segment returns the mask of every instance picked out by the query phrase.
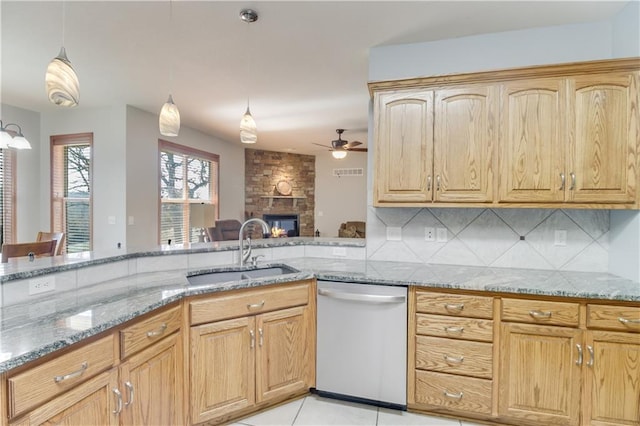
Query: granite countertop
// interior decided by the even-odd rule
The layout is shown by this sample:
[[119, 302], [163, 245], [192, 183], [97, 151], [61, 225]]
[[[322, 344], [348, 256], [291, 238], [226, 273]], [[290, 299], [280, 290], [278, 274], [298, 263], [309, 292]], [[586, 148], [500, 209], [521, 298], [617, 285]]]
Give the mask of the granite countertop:
[[[206, 285], [191, 285], [185, 276], [196, 271], [174, 271], [137, 274], [83, 288], [77, 291], [56, 293], [50, 297], [0, 308], [0, 372], [4, 372], [116, 326], [150, 311], [177, 301], [185, 297], [234, 289], [254, 287], [312, 278], [359, 283], [374, 283], [386, 285], [413, 285], [444, 288], [525, 294], [599, 299], [603, 301], [627, 301], [640, 302], [640, 284], [608, 274], [489, 268], [357, 260], [343, 260], [305, 257], [287, 260], [283, 263], [300, 271], [278, 276]], [[207, 270], [234, 270], [235, 264]], [[274, 262], [261, 267], [282, 265]]]

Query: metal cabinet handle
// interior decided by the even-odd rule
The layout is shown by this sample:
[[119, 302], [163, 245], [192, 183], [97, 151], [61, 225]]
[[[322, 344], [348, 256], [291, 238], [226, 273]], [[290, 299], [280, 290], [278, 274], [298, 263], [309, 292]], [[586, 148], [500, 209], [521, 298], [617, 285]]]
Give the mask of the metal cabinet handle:
[[575, 362], [576, 365], [581, 366], [583, 362], [583, 352], [582, 347], [580, 344], [576, 344], [576, 348], [578, 352], [578, 358]]
[[122, 394], [117, 388], [112, 390], [116, 398], [116, 410], [112, 411], [113, 414], [117, 415], [121, 413], [122, 409]]
[[437, 175], [436, 178], [436, 191], [440, 191], [441, 187], [441, 179], [440, 175]]
[[549, 311], [545, 311], [545, 312], [538, 310], [533, 310], [529, 312], [530, 316], [536, 319], [546, 319], [551, 318], [553, 312]]
[[133, 386], [131, 382], [127, 381], [126, 383], [125, 381], [125, 387], [127, 388], [128, 392], [128, 400], [129, 401], [125, 402], [124, 407], [128, 407], [129, 406], [133, 403], [134, 397], [134, 390]]
[[450, 311], [455, 311], [459, 312], [463, 310], [464, 308], [464, 303], [461, 303], [457, 304], [445, 304], [444, 306], [445, 310]]
[[317, 293], [321, 296], [342, 300], [346, 300], [374, 304], [391, 304], [404, 303], [406, 299], [406, 296], [379, 295], [375, 294], [365, 294], [345, 292], [336, 291], [324, 289], [318, 289]]
[[258, 329], [259, 337], [259, 346], [261, 347], [263, 346], [264, 338], [263, 329], [261, 328]]
[[588, 345], [587, 344], [587, 349], [589, 353], [590, 357], [590, 358], [586, 365], [589, 367], [593, 367], [594, 363], [594, 350], [592, 346]]
[[618, 320], [620, 322], [625, 325], [629, 325], [640, 324], [640, 319], [628, 319], [623, 317], [619, 317]]
[[157, 329], [146, 333], [147, 337], [150, 338], [156, 337], [163, 334], [167, 328], [167, 324], [166, 323], [162, 323], [160, 327]]
[[444, 360], [448, 363], [453, 364], [461, 364], [464, 360], [464, 356], [456, 357], [452, 357], [448, 355], [445, 354], [444, 356]]
[[576, 186], [576, 177], [575, 173], [571, 172], [570, 174], [571, 180], [571, 185], [569, 189], [570, 190], [574, 190]]
[[248, 310], [259, 309], [260, 309], [264, 306], [265, 302], [263, 299], [260, 303], [254, 304], [248, 304], [247, 307]]
[[54, 381], [55, 383], [59, 383], [66, 380], [75, 378], [80, 376], [87, 370], [88, 366], [88, 362], [84, 361], [81, 365], [80, 369], [77, 370], [73, 372], [63, 375], [56, 376], [54, 377]]
[[455, 393], [451, 393], [446, 390], [444, 392], [444, 396], [448, 398], [454, 399], [461, 400], [463, 396], [463, 392]]
[[564, 190], [565, 188], [566, 182], [566, 178], [564, 173], [560, 173], [561, 181], [561, 185], [559, 189], [560, 190]]
[[250, 348], [254, 348], [255, 346], [255, 334], [253, 330], [251, 330], [249, 331], [250, 337]]
[[446, 326], [445, 325], [444, 330], [446, 333], [453, 333], [460, 334], [464, 331], [464, 327], [456, 326]]
[[432, 187], [432, 178], [430, 174], [427, 178], [427, 191], [431, 191]]

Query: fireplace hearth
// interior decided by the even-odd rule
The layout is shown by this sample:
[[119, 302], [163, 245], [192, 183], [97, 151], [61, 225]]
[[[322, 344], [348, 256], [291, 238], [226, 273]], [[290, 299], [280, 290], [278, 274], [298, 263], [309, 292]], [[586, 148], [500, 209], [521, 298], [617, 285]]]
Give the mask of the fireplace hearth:
[[263, 219], [269, 226], [272, 230], [277, 229], [282, 230], [283, 236], [291, 237], [295, 237], [299, 236], [299, 215], [295, 214], [264, 214]]

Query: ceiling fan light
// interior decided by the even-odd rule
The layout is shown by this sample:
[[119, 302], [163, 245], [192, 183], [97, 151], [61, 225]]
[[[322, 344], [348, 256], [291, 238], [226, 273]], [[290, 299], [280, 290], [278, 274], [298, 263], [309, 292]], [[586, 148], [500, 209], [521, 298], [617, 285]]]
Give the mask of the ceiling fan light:
[[179, 111], [170, 94], [167, 101], [162, 107], [159, 118], [159, 128], [161, 135], [174, 137], [178, 135], [180, 128], [180, 116]]
[[343, 150], [333, 150], [332, 153], [333, 158], [338, 159], [344, 159], [347, 155], [347, 151]]
[[45, 78], [47, 95], [50, 101], [56, 105], [68, 107], [74, 107], [78, 105], [79, 99], [79, 83], [78, 78], [66, 55], [64, 45], [57, 56], [48, 65]]
[[248, 105], [247, 109], [241, 120], [240, 125], [240, 139], [242, 143], [248, 144], [252, 144], [257, 142], [257, 127], [255, 121], [252, 116]]

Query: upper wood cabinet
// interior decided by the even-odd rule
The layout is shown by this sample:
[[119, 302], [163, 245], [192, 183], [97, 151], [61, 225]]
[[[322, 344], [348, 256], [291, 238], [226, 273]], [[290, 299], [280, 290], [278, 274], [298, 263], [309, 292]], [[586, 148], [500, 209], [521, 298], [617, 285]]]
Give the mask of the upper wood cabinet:
[[375, 148], [375, 197], [378, 202], [411, 202], [422, 203], [430, 201], [432, 197], [433, 121], [433, 92], [413, 90], [375, 94], [375, 132], [377, 141]]
[[603, 208], [639, 208], [637, 192], [640, 139], [640, 58], [536, 67], [489, 72], [369, 83], [374, 99], [374, 206], [470, 206], [512, 207], [516, 206]]

